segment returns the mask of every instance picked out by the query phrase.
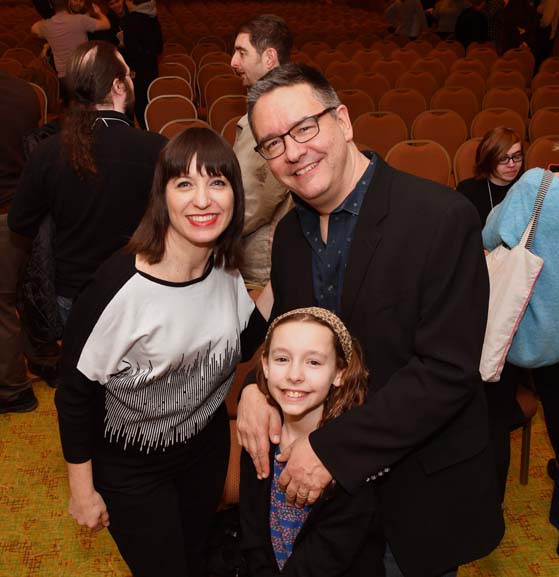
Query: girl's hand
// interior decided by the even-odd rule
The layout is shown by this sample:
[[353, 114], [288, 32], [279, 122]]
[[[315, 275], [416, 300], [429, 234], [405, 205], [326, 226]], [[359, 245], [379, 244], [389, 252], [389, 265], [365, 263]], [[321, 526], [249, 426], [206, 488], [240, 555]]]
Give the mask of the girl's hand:
[[109, 517], [106, 505], [102, 497], [97, 491], [93, 490], [91, 493], [80, 495], [71, 495], [68, 509], [71, 516], [76, 520], [79, 525], [89, 527], [94, 533], [101, 530], [109, 525]]

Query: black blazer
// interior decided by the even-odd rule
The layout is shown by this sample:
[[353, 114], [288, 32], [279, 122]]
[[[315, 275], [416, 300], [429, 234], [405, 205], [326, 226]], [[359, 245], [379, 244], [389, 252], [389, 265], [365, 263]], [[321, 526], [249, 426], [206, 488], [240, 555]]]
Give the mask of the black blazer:
[[[372, 181], [363, 203], [353, 237], [342, 294], [341, 316], [354, 336], [360, 340], [372, 378], [367, 402], [310, 434], [311, 446], [339, 484], [350, 493], [374, 480], [383, 529], [405, 577], [430, 577], [489, 553], [501, 540], [505, 528], [495, 482], [495, 466], [489, 446], [487, 410], [478, 369], [485, 328], [489, 286], [481, 239], [479, 218], [473, 206], [456, 191], [393, 169], [379, 158]], [[293, 308], [313, 305], [311, 250], [302, 233], [296, 211], [292, 211], [278, 224], [273, 245], [271, 278], [275, 300], [271, 318]]]
[[[338, 486], [327, 489], [323, 495], [313, 506], [295, 541], [292, 554], [280, 573], [272, 547], [269, 523], [269, 511], [272, 475], [268, 479], [258, 480], [250, 455], [243, 450], [241, 458], [240, 510], [241, 520], [242, 549], [247, 561], [249, 577], [273, 577], [281, 575], [285, 577], [384, 577], [383, 556], [384, 547], [381, 535], [375, 534], [372, 522], [375, 506], [374, 502], [373, 485], [366, 485], [352, 495]], [[276, 446], [272, 446], [270, 452], [270, 467], [273, 472], [273, 457]]]

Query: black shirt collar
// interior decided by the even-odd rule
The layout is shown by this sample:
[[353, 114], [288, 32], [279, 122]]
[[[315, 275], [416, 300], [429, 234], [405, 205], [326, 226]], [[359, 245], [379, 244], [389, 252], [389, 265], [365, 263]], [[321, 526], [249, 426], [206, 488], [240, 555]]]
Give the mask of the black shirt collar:
[[130, 127], [134, 127], [133, 121], [129, 117], [122, 113], [118, 112], [114, 110], [96, 110], [96, 119], [95, 123], [96, 127], [102, 126], [105, 127], [123, 126], [125, 124]]

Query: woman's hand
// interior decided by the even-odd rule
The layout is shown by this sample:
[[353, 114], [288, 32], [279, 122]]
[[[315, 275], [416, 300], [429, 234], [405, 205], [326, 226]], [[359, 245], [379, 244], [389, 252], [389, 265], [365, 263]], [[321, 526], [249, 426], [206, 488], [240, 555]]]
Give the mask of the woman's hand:
[[93, 490], [91, 494], [77, 495], [72, 494], [70, 498], [68, 510], [71, 516], [76, 520], [79, 525], [89, 527], [94, 533], [101, 530], [109, 525], [109, 515], [104, 500], [97, 491]]
[[238, 441], [251, 456], [259, 479], [267, 478], [270, 472], [269, 461], [269, 440], [275, 444], [279, 444], [281, 432], [281, 419], [278, 411], [268, 403], [265, 397], [259, 390], [256, 384], [250, 384], [244, 388], [238, 405], [237, 416], [237, 433]]
[[91, 460], [77, 464], [67, 463], [70, 490], [69, 513], [76, 520], [79, 525], [88, 527], [94, 532], [98, 532], [109, 525], [109, 516], [106, 505], [102, 497], [95, 489], [93, 483]]

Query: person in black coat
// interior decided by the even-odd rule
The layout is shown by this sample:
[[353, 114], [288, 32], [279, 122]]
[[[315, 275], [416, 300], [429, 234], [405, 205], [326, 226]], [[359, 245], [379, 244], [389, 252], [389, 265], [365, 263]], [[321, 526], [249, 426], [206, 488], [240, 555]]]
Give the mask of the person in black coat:
[[158, 75], [158, 57], [163, 48], [163, 42], [161, 28], [157, 15], [157, 9], [155, 0], [132, 0], [127, 4], [129, 13], [122, 19], [123, 39], [126, 59], [128, 64], [135, 74], [134, 82], [135, 100], [135, 113], [138, 123], [145, 128], [144, 112], [147, 104], [147, 90], [150, 84]]
[[455, 29], [455, 38], [467, 48], [473, 42], [484, 42], [489, 40], [489, 28], [487, 16], [484, 11], [485, 7], [485, 0], [471, 0], [471, 5], [460, 14], [456, 22]]

